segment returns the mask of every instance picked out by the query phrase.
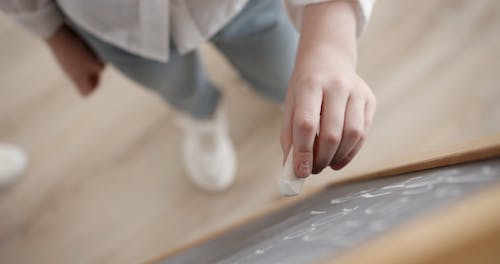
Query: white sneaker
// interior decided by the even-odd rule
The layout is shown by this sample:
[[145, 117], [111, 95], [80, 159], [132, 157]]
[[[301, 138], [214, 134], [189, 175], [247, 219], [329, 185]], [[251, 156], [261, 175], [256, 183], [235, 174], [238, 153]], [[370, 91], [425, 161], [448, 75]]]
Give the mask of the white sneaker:
[[0, 187], [5, 185], [11, 182], [15, 179], [22, 175], [25, 171], [27, 167], [27, 158], [24, 151], [13, 145], [8, 144], [0, 143]]
[[179, 119], [180, 126], [184, 129], [183, 150], [183, 161], [187, 174], [192, 182], [197, 186], [205, 190], [214, 192], [227, 189], [232, 183], [235, 177], [236, 161], [234, 148], [228, 134], [226, 120], [224, 113], [218, 112], [212, 120], [196, 120], [190, 117], [182, 116]]

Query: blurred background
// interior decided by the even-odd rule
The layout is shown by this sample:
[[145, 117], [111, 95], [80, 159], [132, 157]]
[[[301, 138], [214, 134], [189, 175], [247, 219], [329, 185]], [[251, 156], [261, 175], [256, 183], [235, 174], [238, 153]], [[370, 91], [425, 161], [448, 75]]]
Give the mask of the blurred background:
[[[0, 141], [15, 143], [24, 148], [30, 159], [28, 173], [17, 182], [0, 190], [0, 263], [134, 263], [148, 259], [189, 241], [270, 207], [282, 200], [276, 189], [276, 178], [280, 175], [282, 158], [279, 141], [281, 111], [279, 107], [255, 95], [221, 56], [208, 44], [203, 49], [206, 67], [213, 81], [225, 90], [225, 108], [229, 114], [231, 136], [236, 145], [239, 165], [235, 184], [229, 191], [215, 195], [202, 192], [192, 186], [185, 176], [178, 151], [181, 136], [173, 122], [174, 112], [154, 94], [131, 82], [110, 67], [106, 69], [99, 91], [87, 99], [82, 99], [60, 70], [42, 42], [30, 36], [5, 17], [0, 16]], [[380, 0], [376, 6], [367, 30], [360, 41], [359, 71], [377, 95], [378, 108], [372, 129], [363, 149], [349, 166], [341, 171], [326, 171], [307, 180], [306, 191], [323, 186], [327, 183], [386, 166], [429, 151], [437, 150], [500, 132], [500, 2], [496, 0], [468, 1], [464, 0], [416, 1]]]

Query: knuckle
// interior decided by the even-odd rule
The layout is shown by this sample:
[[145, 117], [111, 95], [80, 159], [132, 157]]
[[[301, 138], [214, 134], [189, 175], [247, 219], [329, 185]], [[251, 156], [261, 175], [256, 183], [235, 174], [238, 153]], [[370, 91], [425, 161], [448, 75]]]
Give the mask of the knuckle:
[[331, 145], [335, 145], [340, 143], [340, 135], [330, 132], [328, 132], [324, 134], [321, 140], [325, 142], [327, 144]]
[[301, 87], [301, 89], [317, 89], [323, 86], [324, 82], [324, 77], [323, 77], [319, 75], [311, 74], [301, 78], [299, 82]]
[[360, 129], [362, 128], [354, 127], [350, 127], [352, 128], [348, 128], [346, 132], [347, 137], [351, 138], [352, 139], [359, 139], [364, 137], [364, 130]]
[[307, 117], [305, 116], [297, 119], [296, 124], [298, 129], [303, 132], [306, 133], [314, 133], [315, 131], [315, 123], [311, 117]]
[[336, 77], [338, 78], [334, 78], [331, 82], [331, 85], [334, 90], [341, 92], [348, 91], [349, 89], [352, 85], [352, 80], [346, 77]]

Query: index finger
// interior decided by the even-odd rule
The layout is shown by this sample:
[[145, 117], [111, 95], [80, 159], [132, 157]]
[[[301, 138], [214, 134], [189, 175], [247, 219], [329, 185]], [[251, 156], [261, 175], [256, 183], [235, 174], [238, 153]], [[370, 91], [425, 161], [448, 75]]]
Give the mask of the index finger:
[[318, 87], [305, 87], [296, 92], [293, 120], [293, 134], [292, 132], [294, 151], [294, 169], [297, 177], [304, 178], [310, 175], [311, 173], [313, 161], [313, 151], [315, 136], [318, 129], [321, 111], [322, 95], [322, 90]]

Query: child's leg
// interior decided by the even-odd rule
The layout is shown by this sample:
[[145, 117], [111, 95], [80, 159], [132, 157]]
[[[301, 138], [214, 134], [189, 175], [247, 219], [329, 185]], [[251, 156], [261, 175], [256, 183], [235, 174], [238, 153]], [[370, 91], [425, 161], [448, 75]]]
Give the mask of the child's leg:
[[214, 88], [204, 74], [198, 52], [192, 52], [182, 56], [172, 47], [168, 63], [163, 63], [138, 56], [98, 39], [89, 33], [77, 26], [73, 25], [73, 29], [80, 35], [103, 60], [112, 64], [128, 77], [144, 86], [157, 92], [172, 105], [177, 109], [186, 113], [197, 119], [209, 119], [215, 111], [220, 98], [220, 92]]
[[213, 42], [235, 67], [239, 71], [243, 78], [250, 82], [255, 90], [270, 99], [282, 102], [285, 98], [287, 86], [293, 68], [298, 39], [298, 33], [290, 22], [279, 0], [253, 0], [225, 27], [212, 39]]
[[[179, 117], [179, 124], [183, 129], [182, 158], [188, 177], [196, 186], [209, 191], [220, 191], [229, 187], [235, 179], [236, 161], [234, 148], [228, 134], [223, 113], [215, 114], [220, 97], [220, 92], [213, 87], [203, 73], [199, 55], [195, 52], [180, 56], [175, 49], [171, 49], [169, 63], [162, 63], [137, 56], [100, 40], [83, 30], [73, 26], [76, 31], [94, 50], [104, 60], [111, 63], [126, 75], [144, 86], [155, 90], [176, 108], [189, 114], [194, 118]], [[212, 143], [207, 145], [207, 141]]]

